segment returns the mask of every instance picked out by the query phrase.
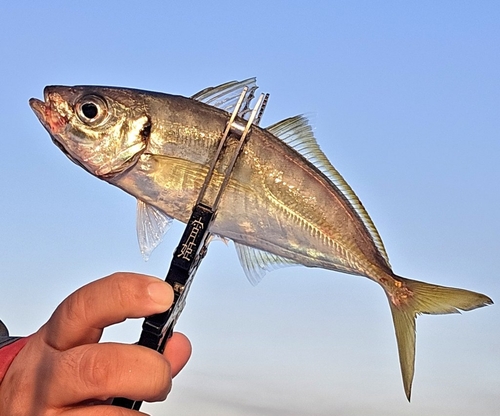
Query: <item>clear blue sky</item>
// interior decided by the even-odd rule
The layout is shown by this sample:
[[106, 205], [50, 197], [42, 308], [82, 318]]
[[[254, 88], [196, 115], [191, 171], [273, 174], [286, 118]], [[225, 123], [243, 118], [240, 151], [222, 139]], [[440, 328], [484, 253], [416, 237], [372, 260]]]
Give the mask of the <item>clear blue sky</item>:
[[[359, 195], [383, 237], [395, 272], [411, 278], [481, 291], [500, 303], [500, 161], [500, 3], [493, 1], [423, 1], [413, 2], [390, 1], [160, 2], [95, 1], [1, 2], [0, 9], [0, 122], [2, 201], [0, 205], [1, 262], [0, 315], [14, 334], [25, 335], [35, 331], [64, 297], [87, 282], [121, 269], [163, 276], [183, 227], [176, 225], [148, 263], [142, 262], [135, 236], [135, 202], [130, 196], [100, 181], [67, 160], [53, 144], [27, 104], [30, 97], [40, 97], [47, 84], [96, 84], [126, 86], [187, 95], [229, 80], [257, 76], [261, 90], [272, 94], [262, 125], [299, 113], [311, 114], [317, 139], [328, 157]], [[156, 415], [256, 415], [494, 416], [500, 407], [500, 313], [497, 305], [457, 316], [425, 316], [418, 319], [417, 358], [412, 404], [405, 402], [390, 312], [382, 290], [367, 279], [300, 267], [273, 272], [256, 288], [247, 283], [232, 245], [213, 243], [196, 279], [178, 327], [190, 337], [194, 346], [193, 359], [177, 379], [168, 402], [143, 407]], [[105, 339], [135, 342], [139, 333], [140, 320], [107, 330]]]

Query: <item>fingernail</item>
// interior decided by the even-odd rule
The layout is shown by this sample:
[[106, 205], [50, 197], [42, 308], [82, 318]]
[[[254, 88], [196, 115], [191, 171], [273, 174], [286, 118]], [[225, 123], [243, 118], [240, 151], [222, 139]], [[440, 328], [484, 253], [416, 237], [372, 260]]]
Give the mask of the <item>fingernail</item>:
[[166, 307], [170, 307], [172, 300], [172, 290], [170, 286], [166, 283], [162, 281], [151, 283], [148, 286], [148, 292], [151, 299], [155, 302], [161, 305]]

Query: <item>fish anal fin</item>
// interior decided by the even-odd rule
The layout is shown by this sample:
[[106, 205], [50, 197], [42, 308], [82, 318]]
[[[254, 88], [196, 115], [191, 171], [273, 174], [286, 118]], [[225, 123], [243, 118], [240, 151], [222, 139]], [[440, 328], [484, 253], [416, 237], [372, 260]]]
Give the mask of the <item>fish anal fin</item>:
[[267, 272], [283, 267], [297, 265], [297, 263], [283, 257], [274, 254], [237, 243], [235, 245], [239, 260], [247, 278], [254, 287], [260, 282]]
[[210, 234], [210, 242], [215, 241], [220, 241], [224, 243], [227, 247], [229, 245], [230, 239], [216, 234]]
[[151, 253], [161, 242], [164, 236], [168, 230], [173, 220], [173, 219], [160, 210], [138, 199], [137, 204], [137, 223], [136, 225], [138, 241], [141, 253], [144, 259], [148, 260]]
[[394, 294], [388, 293], [389, 302], [393, 319], [398, 347], [400, 363], [405, 394], [410, 402], [412, 384], [414, 375], [415, 359], [416, 327], [416, 317], [420, 314], [442, 314], [457, 313], [474, 309], [494, 303], [490, 298], [482, 294], [466, 290], [435, 285], [403, 278], [395, 276], [396, 280], [402, 283], [399, 297], [397, 289]]

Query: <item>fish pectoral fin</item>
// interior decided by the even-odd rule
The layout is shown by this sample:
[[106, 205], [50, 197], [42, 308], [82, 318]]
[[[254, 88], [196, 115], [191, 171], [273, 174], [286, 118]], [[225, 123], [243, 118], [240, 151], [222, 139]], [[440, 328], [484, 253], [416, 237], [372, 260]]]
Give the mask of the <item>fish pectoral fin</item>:
[[237, 243], [235, 245], [239, 260], [247, 278], [254, 287], [260, 282], [267, 272], [283, 267], [297, 265], [298, 263], [283, 257], [251, 247]]
[[250, 112], [250, 104], [258, 87], [257, 87], [255, 78], [250, 78], [242, 81], [231, 81], [215, 87], [209, 87], [193, 95], [191, 98], [204, 103], [226, 111], [232, 113], [244, 88], [248, 87], [240, 110], [237, 115], [246, 119]]
[[159, 245], [170, 226], [173, 220], [173, 219], [158, 209], [140, 200], [137, 200], [137, 222], [136, 226], [138, 242], [142, 256], [147, 261], [153, 250]]
[[403, 284], [400, 294], [388, 295], [391, 310], [393, 318], [405, 393], [409, 401], [411, 396], [411, 388], [414, 374], [416, 331], [416, 317], [420, 314], [442, 314], [457, 313], [488, 305], [494, 303], [490, 298], [482, 294], [466, 290], [435, 285], [403, 278], [395, 276], [396, 280]]

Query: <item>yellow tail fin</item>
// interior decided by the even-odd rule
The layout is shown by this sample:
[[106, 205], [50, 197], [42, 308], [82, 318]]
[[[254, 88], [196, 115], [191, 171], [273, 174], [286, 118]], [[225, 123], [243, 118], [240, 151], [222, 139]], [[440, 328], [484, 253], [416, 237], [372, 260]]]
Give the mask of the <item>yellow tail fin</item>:
[[487, 296], [471, 291], [434, 285], [395, 276], [409, 290], [410, 295], [396, 305], [389, 295], [389, 300], [395, 328], [404, 387], [407, 398], [410, 400], [412, 383], [414, 374], [416, 325], [416, 317], [420, 314], [439, 314], [458, 313], [462, 310], [466, 311], [491, 304], [494, 302]]

